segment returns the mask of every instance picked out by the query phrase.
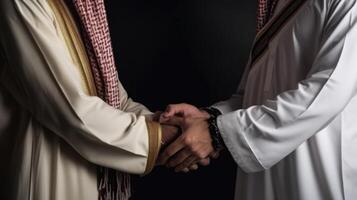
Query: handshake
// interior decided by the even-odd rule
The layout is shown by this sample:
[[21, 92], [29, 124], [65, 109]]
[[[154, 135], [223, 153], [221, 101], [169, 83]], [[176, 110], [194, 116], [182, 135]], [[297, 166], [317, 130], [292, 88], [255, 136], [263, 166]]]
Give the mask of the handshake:
[[[174, 168], [176, 172], [188, 172], [192, 170], [197, 170], [199, 165], [205, 166], [209, 165], [211, 158], [218, 158], [219, 152], [222, 148], [217, 148], [214, 142], [216, 138], [212, 134], [212, 130], [210, 126], [210, 120], [215, 117], [210, 113], [204, 110], [201, 110], [192, 105], [186, 104], [176, 104], [174, 105], [169, 105], [164, 112], [159, 112], [155, 114], [154, 120], [160, 122], [162, 127], [162, 139], [161, 152], [157, 160], [157, 165], [164, 165], [170, 168]], [[216, 125], [217, 134], [218, 133], [218, 129]], [[222, 143], [223, 143], [219, 135], [218, 135]]]

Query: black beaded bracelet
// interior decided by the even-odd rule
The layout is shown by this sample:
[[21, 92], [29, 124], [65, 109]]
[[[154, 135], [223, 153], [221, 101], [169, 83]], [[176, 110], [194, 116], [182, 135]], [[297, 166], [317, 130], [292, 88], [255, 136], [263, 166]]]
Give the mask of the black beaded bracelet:
[[217, 117], [222, 114], [221, 113], [219, 110], [211, 107], [207, 108], [202, 108], [202, 110], [206, 111], [210, 116], [210, 117], [207, 121], [209, 125], [209, 130], [212, 140], [212, 144], [216, 152], [224, 148], [224, 142], [221, 136], [221, 134], [217, 124]]

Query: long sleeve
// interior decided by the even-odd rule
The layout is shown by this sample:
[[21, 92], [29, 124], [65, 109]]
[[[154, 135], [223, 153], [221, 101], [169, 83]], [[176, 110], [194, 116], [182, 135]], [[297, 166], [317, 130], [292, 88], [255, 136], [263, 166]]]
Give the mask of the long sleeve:
[[230, 99], [216, 103], [213, 105], [211, 106], [219, 110], [222, 114], [226, 114], [235, 110], [242, 108], [243, 95], [242, 97], [242, 95], [237, 93], [237, 94], [232, 95]]
[[247, 172], [252, 172], [267, 169], [271, 167], [297, 148], [302, 143], [326, 127], [336, 116], [340, 114], [353, 96], [355, 96], [357, 87], [357, 70], [356, 66], [357, 60], [356, 52], [357, 32], [356, 19], [357, 8], [355, 1], [332, 1], [331, 8], [329, 16], [326, 20], [325, 26], [320, 45], [309, 74], [306, 79], [300, 82], [295, 90], [287, 91], [280, 94], [273, 99], [267, 101], [262, 105], [257, 105], [227, 113], [218, 118], [218, 124], [227, 147], [240, 167]]
[[78, 79], [82, 78], [76, 72], [67, 49], [57, 32], [52, 12], [46, 1], [5, 0], [0, 2], [0, 25], [2, 34], [0, 34], [0, 43], [4, 53], [3, 57], [5, 65], [0, 68], [1, 83], [28, 112], [45, 127], [61, 137], [77, 151], [83, 157], [93, 163], [126, 172], [141, 174], [147, 170], [148, 163], [153, 161], [147, 159], [155, 157], [149, 155], [151, 150], [153, 154], [153, 148], [158, 149], [159, 135], [149, 136], [148, 129], [159, 128], [151, 123], [147, 124], [144, 116], [139, 116], [134, 113], [124, 112], [113, 108], [97, 97], [88, 95], [81, 91]]

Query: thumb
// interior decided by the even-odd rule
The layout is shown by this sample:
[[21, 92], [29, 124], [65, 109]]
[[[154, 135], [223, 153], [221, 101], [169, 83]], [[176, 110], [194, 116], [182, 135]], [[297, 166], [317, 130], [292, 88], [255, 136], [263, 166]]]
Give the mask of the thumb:
[[170, 117], [164, 118], [160, 118], [160, 123], [161, 123], [169, 125], [177, 126], [182, 127], [184, 124], [184, 120], [186, 120], [182, 117], [174, 116]]
[[176, 115], [177, 116], [185, 116], [187, 111], [188, 111], [187, 104], [172, 104], [168, 105], [164, 113], [163, 112], [163, 117], [171, 117]]

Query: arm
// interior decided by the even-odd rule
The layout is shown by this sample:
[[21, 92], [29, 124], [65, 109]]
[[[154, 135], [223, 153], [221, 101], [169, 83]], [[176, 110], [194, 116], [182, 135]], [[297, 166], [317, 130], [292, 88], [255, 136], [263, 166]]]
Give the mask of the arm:
[[1, 82], [14, 97], [18, 103], [45, 127], [61, 137], [86, 159], [93, 163], [126, 172], [141, 174], [151, 170], [159, 150], [160, 144], [160, 126], [152, 122], [146, 123], [145, 117], [122, 111], [113, 108], [97, 97], [86, 95], [80, 88], [78, 81], [79, 76], [74, 71], [74, 67], [64, 43], [59, 36], [54, 23], [51, 11], [45, 1], [28, 1], [18, 0], [10, 1], [0, 1], [0, 25], [2, 32], [0, 36], [0, 46], [4, 51], [3, 59], [5, 63], [0, 70]]
[[[306, 80], [301, 81], [295, 90], [283, 92], [274, 99], [266, 101], [264, 105], [253, 106], [247, 109], [243, 109], [223, 115], [218, 118], [218, 122], [224, 141], [234, 158], [241, 168], [247, 172], [252, 172], [267, 169], [271, 167], [297, 148], [301, 144], [328, 125], [344, 108], [356, 93], [357, 79], [357, 69], [355, 66], [357, 59], [355, 53], [357, 49], [355, 44], [357, 40], [356, 11], [356, 6], [352, 5], [353, 3], [346, 1], [342, 1], [338, 5], [334, 5], [332, 14], [327, 21], [326, 26], [319, 51], [311, 68], [310, 75]], [[330, 103], [333, 98], [333, 104]]]
[[[266, 101], [265, 105], [259, 105], [233, 112], [228, 112], [236, 106], [228, 106], [224, 115], [218, 116], [217, 121], [223, 140], [233, 157], [243, 170], [247, 172], [254, 172], [269, 168], [293, 151], [302, 143], [321, 130], [338, 115], [355, 95], [357, 87], [357, 69], [355, 65], [357, 58], [354, 54], [357, 50], [355, 43], [357, 39], [357, 19], [355, 2], [347, 1], [334, 1], [330, 16], [327, 20], [319, 51], [311, 67], [310, 74], [306, 79], [300, 82], [295, 90], [283, 92], [274, 99]], [[199, 119], [202, 115], [198, 110], [191, 107], [176, 105], [171, 105], [171, 110], [163, 116], [171, 117], [178, 113], [190, 113], [195, 110], [194, 115], [190, 114], [189, 118], [178, 121], [171, 119], [172, 124], [177, 124], [183, 127], [183, 135], [160, 156], [160, 162], [170, 162], [176, 164], [182, 160], [178, 159], [193, 155], [197, 157], [206, 157], [212, 150], [207, 125], [204, 118]], [[331, 99], [335, 100], [331, 106]], [[182, 148], [187, 150], [179, 152]], [[171, 161], [167, 161], [174, 155]]]

